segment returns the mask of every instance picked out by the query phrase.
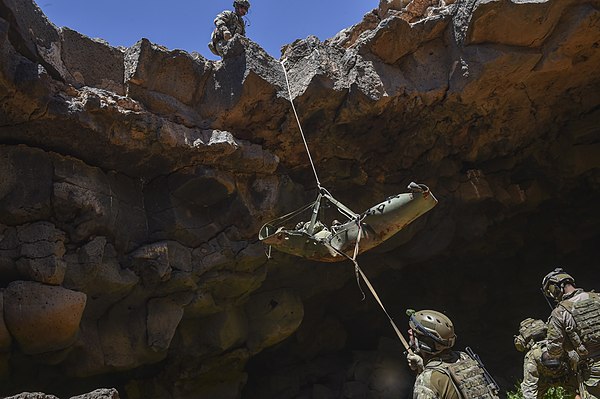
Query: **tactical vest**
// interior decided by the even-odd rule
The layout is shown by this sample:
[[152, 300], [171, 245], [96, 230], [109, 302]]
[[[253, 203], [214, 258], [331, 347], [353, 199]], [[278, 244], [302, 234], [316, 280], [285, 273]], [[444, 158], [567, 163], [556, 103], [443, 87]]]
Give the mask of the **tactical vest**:
[[229, 10], [226, 10], [219, 14], [215, 20], [216, 29], [213, 32], [213, 40], [222, 40], [223, 38], [221, 27], [226, 27], [229, 31], [233, 37], [236, 33], [242, 36], [245, 36], [245, 23], [243, 19], [234, 12]]
[[[445, 363], [431, 367], [431, 368], [441, 372], [449, 376], [457, 389], [462, 399], [498, 399], [499, 397], [495, 391], [493, 385], [486, 380], [484, 370], [478, 362], [465, 353], [460, 352], [460, 360], [454, 363]], [[426, 364], [425, 368], [428, 368]]]
[[570, 312], [575, 322], [576, 326], [575, 330], [581, 341], [590, 354], [597, 354], [600, 350], [600, 295], [593, 293], [589, 293], [589, 298], [580, 301], [574, 302], [567, 301], [563, 306], [566, 310]]

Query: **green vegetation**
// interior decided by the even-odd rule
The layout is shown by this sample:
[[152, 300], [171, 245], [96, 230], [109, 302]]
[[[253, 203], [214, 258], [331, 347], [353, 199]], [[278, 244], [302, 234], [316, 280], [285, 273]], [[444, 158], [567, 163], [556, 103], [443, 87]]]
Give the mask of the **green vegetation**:
[[[551, 387], [548, 391], [544, 396], [544, 399], [573, 399], [574, 395], [570, 394], [562, 387]], [[520, 384], [517, 384], [514, 391], [507, 392], [507, 399], [524, 399], [520, 388]]]
[[513, 391], [508, 391], [507, 394], [507, 399], [523, 399], [523, 396], [521, 391], [520, 384], [516, 384], [515, 386], [515, 390]]

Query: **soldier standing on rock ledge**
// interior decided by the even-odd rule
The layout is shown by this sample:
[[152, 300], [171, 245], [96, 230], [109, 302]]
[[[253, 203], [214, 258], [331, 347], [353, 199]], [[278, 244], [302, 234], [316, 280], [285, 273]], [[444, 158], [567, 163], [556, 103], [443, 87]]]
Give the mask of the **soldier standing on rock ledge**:
[[207, 43], [209, 48], [213, 54], [218, 55], [222, 57], [224, 53], [224, 48], [231, 39], [237, 34], [245, 37], [245, 23], [242, 17], [247, 14], [250, 4], [248, 0], [234, 0], [233, 5], [235, 11], [226, 10], [217, 15], [214, 21], [216, 27], [213, 32], [211, 38], [211, 42]]
[[406, 6], [402, 10], [401, 18], [410, 23], [416, 22], [427, 17], [434, 15], [444, 8], [455, 3], [456, 0], [410, 0]]

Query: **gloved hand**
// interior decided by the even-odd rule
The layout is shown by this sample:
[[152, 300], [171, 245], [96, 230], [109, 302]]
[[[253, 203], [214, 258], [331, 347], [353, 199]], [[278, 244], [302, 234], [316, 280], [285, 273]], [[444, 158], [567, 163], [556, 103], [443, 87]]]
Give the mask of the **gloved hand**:
[[415, 371], [419, 373], [424, 369], [424, 365], [423, 358], [420, 356], [410, 351], [407, 355], [407, 359], [408, 365], [411, 369], [411, 370]]
[[554, 358], [550, 355], [546, 349], [544, 348], [541, 354], [541, 363], [546, 367], [550, 369], [556, 369], [560, 368], [563, 363], [562, 363], [560, 359]]
[[574, 350], [567, 352], [569, 363], [570, 366], [572, 370], [576, 370], [578, 369], [578, 365], [580, 361], [580, 357], [578, 353]]
[[542, 352], [541, 356], [541, 360], [543, 361], [547, 361], [551, 360], [551, 358], [549, 354], [545, 348]]
[[230, 31], [229, 30], [225, 30], [223, 33], [223, 36], [224, 40], [230, 40], [232, 36]]

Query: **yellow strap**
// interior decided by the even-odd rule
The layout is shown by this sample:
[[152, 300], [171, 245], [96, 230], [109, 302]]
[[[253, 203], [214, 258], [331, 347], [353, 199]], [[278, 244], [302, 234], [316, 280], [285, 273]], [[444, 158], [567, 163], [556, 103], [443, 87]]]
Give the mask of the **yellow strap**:
[[359, 251], [359, 244], [362, 233], [362, 219], [357, 219], [357, 221], [359, 228], [357, 239], [352, 258], [330, 245], [327, 246], [338, 253], [346, 257], [354, 263], [356, 273], [362, 277], [373, 296], [384, 312], [397, 335], [404, 347], [409, 353], [413, 353], [413, 352], [409, 344], [387, 311], [373, 286], [365, 274], [360, 267], [356, 259]]
[[408, 352], [413, 353], [408, 343], [391, 317], [388, 313], [383, 304], [372, 285], [360, 267], [356, 264], [357, 269], [374, 297], [388, 318], [394, 330], [405, 348]]

